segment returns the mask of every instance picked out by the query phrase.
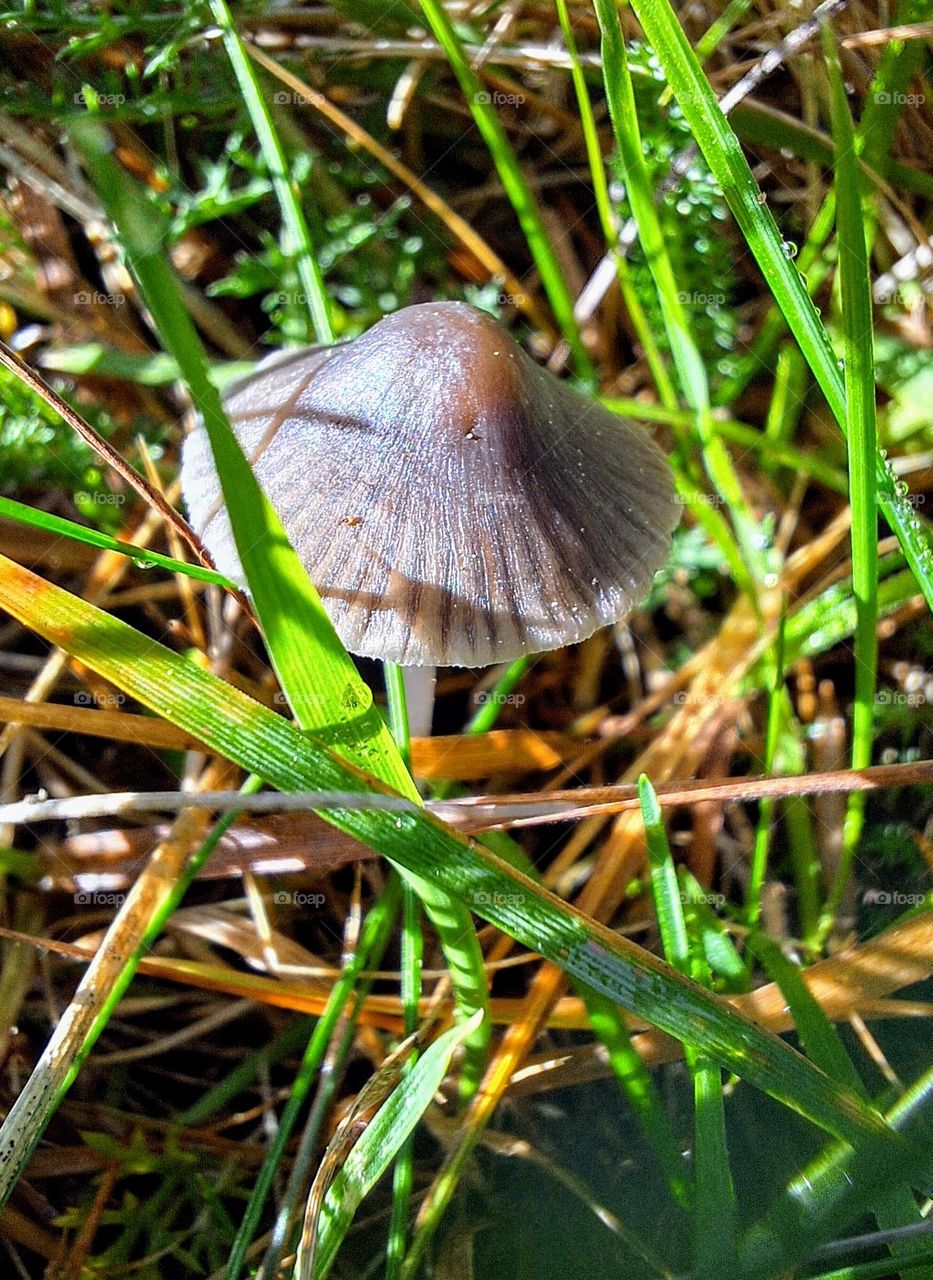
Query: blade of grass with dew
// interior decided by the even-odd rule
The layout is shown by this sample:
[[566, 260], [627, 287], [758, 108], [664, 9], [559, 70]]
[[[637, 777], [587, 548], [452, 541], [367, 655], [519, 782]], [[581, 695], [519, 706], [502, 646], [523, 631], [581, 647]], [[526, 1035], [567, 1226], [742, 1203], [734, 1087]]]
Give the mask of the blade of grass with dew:
[[[778, 1038], [711, 993], [686, 980], [658, 958], [573, 908], [477, 844], [463, 838], [412, 801], [410, 809], [390, 812], [354, 808], [322, 811], [320, 816], [418, 876], [433, 878], [445, 892], [477, 904], [475, 912], [581, 981], [679, 1040], [688, 1040], [735, 1073], [849, 1142], [873, 1136], [890, 1165], [907, 1168], [921, 1156], [887, 1133], [873, 1109], [837, 1085]], [[211, 749], [283, 791], [324, 790], [393, 793], [386, 785], [368, 776], [316, 739], [235, 688], [131, 627], [0, 555], [0, 607], [38, 634], [62, 648], [151, 710], [190, 732]], [[0, 1146], [0, 1190], [10, 1188]]]
[[[469, 1032], [469, 1023], [464, 1023], [449, 1030], [437, 1038], [421, 1056], [401, 1084], [397, 1086], [367, 1126], [345, 1160], [341, 1169], [324, 1200], [319, 1244], [313, 1273], [315, 1280], [322, 1280], [329, 1270], [339, 1245], [349, 1228], [357, 1208], [385, 1171], [401, 1145], [412, 1132], [431, 1102], [447, 1071], [453, 1054]], [[300, 1252], [295, 1275], [303, 1275]]]
[[381, 957], [397, 918], [400, 900], [400, 882], [393, 877], [370, 909], [362, 928], [357, 949], [333, 986], [326, 1008], [316, 1023], [291, 1086], [288, 1100], [279, 1119], [275, 1135], [258, 1174], [232, 1246], [224, 1280], [240, 1280], [246, 1264], [249, 1248], [259, 1229], [262, 1213], [285, 1155], [286, 1147], [310, 1092], [317, 1079], [329, 1044], [361, 973], [373, 958]]
[[157, 567], [230, 590], [236, 590], [235, 585], [218, 572], [165, 555], [140, 548], [51, 513], [35, 509], [12, 499], [0, 496], [0, 516], [33, 527], [88, 545], [127, 556], [140, 567]]
[[[877, 666], [878, 574], [878, 505], [874, 461], [878, 453], [872, 327], [872, 301], [857, 163], [856, 139], [833, 35], [827, 24], [822, 29], [824, 53], [830, 82], [833, 131], [837, 156], [836, 179], [837, 230], [839, 246], [839, 272], [845, 352], [845, 376], [850, 486], [852, 579], [856, 608], [854, 647], [855, 693], [852, 722], [852, 770], [871, 765]], [[848, 881], [864, 824], [865, 796], [856, 791], [847, 800], [840, 864], [826, 903], [820, 931], [824, 939], [828, 935]]]
[[757, 599], [756, 582], [764, 576], [765, 564], [757, 522], [752, 517], [726, 448], [712, 428], [708, 381], [701, 356], [692, 337], [650, 185], [643, 150], [639, 120], [619, 16], [613, 0], [593, 0], [600, 29], [604, 80], [614, 136], [622, 167], [626, 191], [637, 226], [643, 253], [654, 281], [670, 348], [684, 395], [694, 411], [706, 470], [729, 511], [745, 561], [739, 583], [753, 602]]
[[615, 249], [619, 231], [618, 220], [612, 207], [602, 154], [602, 148], [583, 69], [579, 60], [567, 0], [556, 0], [557, 13], [571, 67], [571, 74], [597, 210], [606, 247], [612, 255], [624, 304], [662, 401], [671, 408], [676, 408], [676, 394], [664, 358], [633, 281], [625, 256]]
[[449, 16], [440, 0], [421, 0], [421, 7], [428, 24], [445, 53], [481, 135], [488, 148], [506, 193], [515, 211], [559, 328], [571, 351], [578, 376], [595, 382], [592, 364], [583, 344], [574, 313], [573, 299], [546, 230], [535, 198], [522, 172], [517, 156], [480, 80], [469, 61]]
[[[558, 14], [571, 64], [573, 80], [598, 212], [606, 244], [613, 257], [623, 299], [663, 404], [668, 410], [677, 412], [677, 396], [661, 350], [634, 285], [625, 256], [616, 250], [618, 232], [617, 221], [610, 201], [599, 139], [582, 69], [577, 56], [571, 21], [565, 0], [558, 0]], [[737, 581], [742, 581], [747, 570], [732, 532], [725, 518], [702, 501], [698, 485], [699, 472], [693, 462], [693, 447], [687, 431], [696, 419], [692, 413], [669, 420], [675, 428], [678, 444], [678, 456], [673, 461], [679, 495], [728, 562]]]
[[[770, 288], [805, 356], [843, 433], [848, 430], [844, 382], [830, 340], [747, 162], [733, 130], [728, 123], [668, 0], [632, 0], [633, 8], [657, 56], [695, 138]], [[873, 462], [879, 493], [884, 495], [885, 517], [896, 535], [928, 605], [933, 609], [933, 550], [921, 520], [897, 490], [893, 473], [886, 459], [876, 452]]]
[[[891, 144], [903, 103], [921, 51], [917, 41], [891, 41], [885, 45], [865, 101], [865, 107], [857, 132], [863, 150], [858, 162], [863, 172], [868, 171], [873, 182], [886, 174], [900, 186], [917, 192], [917, 183], [890, 160]], [[778, 151], [788, 145], [801, 156], [834, 168], [835, 157], [832, 145], [782, 113], [778, 120], [765, 112], [756, 104], [746, 102], [729, 114], [733, 126], [740, 135], [751, 143], [762, 143]], [[798, 262], [809, 293], [813, 295], [832, 267], [824, 250], [835, 223], [835, 193], [829, 190], [815, 218]], [[727, 380], [720, 390], [719, 403], [731, 403], [759, 369], [768, 366], [770, 353], [785, 328], [780, 310], [772, 308], [734, 378]], [[927, 0], [906, 0], [898, 9], [896, 23], [908, 23], [924, 17]], [[867, 239], [869, 244], [876, 220], [870, 216]], [[923, 193], [930, 197], [933, 193], [929, 188]]]
[[260, 87], [254, 66], [237, 34], [226, 0], [209, 0], [211, 11], [222, 32], [223, 42], [252, 122], [281, 209], [285, 255], [292, 260], [309, 307], [316, 341], [329, 344], [334, 338], [327, 295], [308, 227], [295, 185], [289, 175], [286, 157]]
[[[99, 121], [87, 116], [73, 126], [73, 135], [96, 184], [109, 217], [120, 232], [126, 252], [163, 341], [177, 361], [207, 430], [239, 556], [277, 677], [300, 726], [328, 739], [346, 758], [420, 804], [420, 795], [372, 698], [372, 694], [341, 643], [309, 577], [287, 539], [277, 515], [265, 497], [227, 421], [219, 394], [207, 376], [203, 350], [160, 246], [165, 223], [112, 158], [108, 134]], [[466, 1018], [489, 1005], [483, 959], [470, 914], [462, 904], [444, 893], [430, 876], [414, 885], [437, 929], [461, 1012]], [[484, 1018], [469, 1041], [464, 1066], [465, 1088], [472, 1087], [480, 1077], [489, 1036], [488, 1019]]]
[[[734, 1252], [736, 1204], [726, 1144], [721, 1069], [690, 1041], [684, 1041], [684, 1053], [694, 1086], [694, 1267], [698, 1280], [713, 1280], [728, 1273]], [[704, 957], [697, 954], [686, 922], [681, 890], [656, 794], [648, 778], [643, 773], [638, 780], [638, 793], [645, 830], [651, 883], [661, 940], [666, 957], [675, 969], [698, 980], [708, 976]]]

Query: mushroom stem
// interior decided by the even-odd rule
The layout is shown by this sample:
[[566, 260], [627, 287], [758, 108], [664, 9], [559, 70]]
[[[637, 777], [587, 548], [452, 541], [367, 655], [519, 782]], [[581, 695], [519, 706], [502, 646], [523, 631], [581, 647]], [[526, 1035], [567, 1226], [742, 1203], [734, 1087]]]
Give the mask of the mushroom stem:
[[402, 673], [408, 713], [409, 729], [411, 737], [431, 737], [433, 716], [437, 670], [436, 666], [427, 665], [415, 667], [402, 667]]

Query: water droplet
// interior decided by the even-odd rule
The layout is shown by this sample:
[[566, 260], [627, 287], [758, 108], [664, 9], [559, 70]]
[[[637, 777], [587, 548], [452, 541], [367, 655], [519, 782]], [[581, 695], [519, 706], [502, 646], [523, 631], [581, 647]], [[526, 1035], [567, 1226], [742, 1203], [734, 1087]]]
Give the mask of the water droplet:
[[792, 259], [797, 256], [798, 247], [794, 242], [784, 241], [782, 244], [782, 249], [785, 255], [788, 259]]

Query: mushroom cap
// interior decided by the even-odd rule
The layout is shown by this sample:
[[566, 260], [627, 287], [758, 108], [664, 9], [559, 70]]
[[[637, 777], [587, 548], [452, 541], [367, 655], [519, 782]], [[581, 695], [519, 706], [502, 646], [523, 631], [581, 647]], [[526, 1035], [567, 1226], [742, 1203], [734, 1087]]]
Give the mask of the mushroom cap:
[[[647, 434], [538, 366], [491, 317], [465, 303], [415, 305], [388, 316], [352, 342], [276, 355], [227, 390], [224, 404], [240, 444], [349, 651], [406, 665], [483, 666], [570, 644], [621, 618], [641, 599], [667, 555], [680, 511], [668, 462]], [[184, 442], [181, 479], [191, 522], [224, 574], [245, 585], [205, 428], [199, 418]]]

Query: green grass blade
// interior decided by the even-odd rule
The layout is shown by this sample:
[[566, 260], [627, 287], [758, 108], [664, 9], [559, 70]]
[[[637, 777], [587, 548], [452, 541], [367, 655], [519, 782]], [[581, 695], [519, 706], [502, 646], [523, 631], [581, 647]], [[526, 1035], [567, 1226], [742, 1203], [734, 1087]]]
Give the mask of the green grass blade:
[[33, 527], [101, 549], [127, 556], [142, 568], [158, 567], [200, 581], [209, 583], [228, 589], [235, 589], [233, 584], [221, 574], [199, 565], [195, 565], [127, 543], [54, 514], [36, 509], [0, 495], [0, 516]]
[[760, 960], [770, 979], [779, 985], [797, 1030], [809, 1056], [828, 1074], [856, 1092], [865, 1094], [865, 1087], [844, 1047], [838, 1032], [829, 1020], [803, 980], [801, 969], [786, 957], [778, 943], [763, 933], [754, 933], [748, 937], [748, 945], [753, 954]]
[[[403, 915], [400, 954], [400, 985], [405, 1035], [411, 1035], [416, 1031], [419, 1019], [419, 1004], [422, 988], [421, 974], [424, 942], [419, 903], [411, 887], [406, 884], [403, 888]], [[386, 1254], [385, 1280], [398, 1280], [407, 1247], [409, 1214], [414, 1183], [414, 1156], [413, 1135], [409, 1134], [399, 1147], [393, 1171], [392, 1204]], [[384, 663], [389, 722], [392, 733], [406, 766], [410, 766], [411, 748], [407, 705], [402, 668], [395, 663]], [[415, 1049], [412, 1059], [404, 1065], [406, 1073], [413, 1069], [418, 1056]]]
[[[845, 384], [832, 345], [739, 144], [667, 0], [633, 0], [633, 8], [666, 74], [678, 103], [767, 282], [806, 358], [841, 429], [847, 431]], [[929, 606], [933, 609], [933, 550], [923, 523], [896, 488], [895, 477], [886, 460], [876, 453], [873, 464], [887, 519], [897, 537]]]
[[[762, 772], [768, 775], [772, 774], [782, 724], [785, 693], [783, 649], [786, 620], [786, 608], [782, 608], [778, 631], [774, 643], [773, 667], [769, 683], [765, 746]], [[772, 824], [776, 807], [772, 798], [766, 797], [760, 804], [746, 895], [746, 922], [751, 928], [760, 916], [762, 892], [766, 876]]]
[[681, 299], [645, 163], [639, 120], [620, 22], [613, 0], [595, 0], [595, 8], [600, 27], [603, 71], [610, 114], [628, 196], [646, 260], [655, 284], [669, 344], [685, 397], [694, 410], [706, 469], [729, 511], [745, 559], [737, 579], [752, 600], [757, 598], [756, 580], [763, 576], [764, 566], [757, 522], [752, 517], [725, 446], [713, 430], [707, 377], [703, 361], [691, 333], [686, 311]]
[[612, 255], [623, 301], [662, 402], [672, 408], [676, 407], [676, 394], [661, 350], [634, 283], [624, 254], [616, 250], [619, 229], [609, 192], [598, 129], [588, 91], [584, 72], [579, 59], [567, 0], [556, 0], [557, 13], [571, 65], [571, 75], [598, 214], [606, 246]]
[[652, 891], [662, 945], [668, 962], [681, 973], [688, 974], [690, 967], [690, 947], [681, 899], [681, 892], [663, 821], [662, 813], [654, 790], [648, 778], [643, 773], [638, 780], [638, 793], [645, 830]]
[[[378, 1111], [344, 1161], [343, 1166], [324, 1200], [319, 1244], [314, 1271], [315, 1280], [323, 1280], [362, 1200], [375, 1185], [429, 1106], [447, 1071], [454, 1051], [470, 1032], [470, 1023], [464, 1023], [450, 1029], [433, 1042]], [[295, 1272], [301, 1273], [301, 1254]]]
[[[708, 1280], [724, 1275], [732, 1257], [736, 1207], [725, 1136], [725, 1118], [720, 1068], [692, 1043], [684, 1041], [684, 1051], [694, 1084], [694, 1190], [693, 1221], [696, 1276]], [[695, 918], [690, 930], [674, 862], [667, 839], [662, 813], [650, 781], [643, 774], [638, 781], [638, 792], [646, 835], [651, 881], [662, 944], [668, 961], [680, 972], [708, 981], [708, 971]]]
[[[871, 765], [877, 664], [878, 581], [878, 515], [875, 464], [877, 441], [871, 292], [857, 163], [856, 138], [848, 106], [837, 52], [829, 26], [823, 26], [823, 42], [831, 89], [833, 130], [837, 151], [836, 192], [840, 287], [845, 348], [845, 379], [848, 434], [851, 522], [852, 578], [856, 607], [856, 627], [854, 641], [855, 694], [852, 731], [852, 770]], [[829, 932], [848, 880], [864, 823], [865, 795], [856, 791], [848, 800], [843, 831], [843, 849], [837, 874], [827, 900], [822, 927], [824, 935]]]

